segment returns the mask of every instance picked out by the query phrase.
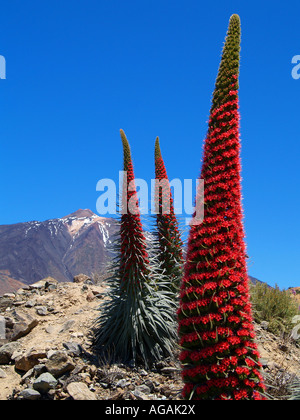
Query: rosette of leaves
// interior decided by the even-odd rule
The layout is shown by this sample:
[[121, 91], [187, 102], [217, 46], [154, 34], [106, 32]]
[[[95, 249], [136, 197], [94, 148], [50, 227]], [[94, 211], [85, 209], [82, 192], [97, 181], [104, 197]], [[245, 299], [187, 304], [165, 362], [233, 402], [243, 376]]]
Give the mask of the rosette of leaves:
[[95, 325], [95, 334], [94, 347], [100, 357], [109, 355], [110, 360], [125, 363], [139, 363], [149, 367], [156, 361], [173, 354], [176, 335], [176, 324], [174, 320], [175, 305], [165, 277], [159, 276], [149, 262], [146, 239], [143, 231], [138, 204], [138, 199], [134, 183], [134, 175], [129, 142], [121, 129], [121, 136], [124, 154], [124, 177], [121, 205], [121, 216], [119, 222], [119, 232], [113, 240], [113, 257], [109, 271], [110, 275], [107, 281], [109, 287], [107, 297], [99, 309], [100, 313]]

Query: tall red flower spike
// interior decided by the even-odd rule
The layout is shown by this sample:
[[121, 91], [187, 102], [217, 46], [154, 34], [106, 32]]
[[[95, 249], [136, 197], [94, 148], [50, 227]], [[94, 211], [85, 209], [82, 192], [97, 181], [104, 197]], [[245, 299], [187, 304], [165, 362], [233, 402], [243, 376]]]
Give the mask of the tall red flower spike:
[[229, 26], [213, 97], [208, 130], [204, 148], [204, 156], [201, 177], [205, 181], [204, 194], [204, 220], [202, 224], [192, 225], [189, 236], [185, 272], [181, 287], [180, 306], [178, 313], [182, 369], [184, 384], [183, 396], [187, 399], [264, 399], [261, 393], [264, 389], [254, 331], [249, 294], [241, 200], [241, 178], [238, 100], [238, 86], [240, 39], [240, 17], [234, 14], [230, 19]]
[[106, 299], [102, 302], [99, 315], [95, 322], [94, 335], [94, 347], [99, 357], [120, 363], [141, 364], [147, 367], [164, 358], [172, 356], [177, 336], [176, 327], [174, 316], [176, 303], [170, 290], [164, 288], [165, 278], [156, 273], [149, 261], [140, 215], [136, 190], [130, 147], [124, 132], [121, 129], [121, 136], [124, 154], [124, 176], [121, 209], [120, 232], [113, 241], [113, 258], [108, 271], [110, 275], [106, 281], [109, 286]]
[[121, 236], [121, 256], [120, 277], [124, 286], [127, 289], [129, 285], [126, 283], [135, 281], [139, 284], [132, 285], [132, 287], [141, 286], [140, 281], [144, 279], [148, 272], [148, 267], [149, 261], [146, 249], [146, 242], [141, 221], [135, 184], [134, 174], [129, 143], [123, 130], [120, 130], [121, 138], [123, 144], [124, 162], [124, 174], [122, 200], [122, 210], [120, 234]]
[[155, 164], [156, 188], [155, 198], [157, 206], [157, 214], [156, 218], [159, 248], [158, 258], [161, 270], [168, 277], [173, 290], [178, 292], [182, 275], [183, 256], [182, 249], [183, 244], [181, 240], [181, 236], [178, 227], [178, 222], [175, 215], [172, 195], [165, 165], [161, 153], [159, 142], [159, 138], [157, 136], [155, 146]]

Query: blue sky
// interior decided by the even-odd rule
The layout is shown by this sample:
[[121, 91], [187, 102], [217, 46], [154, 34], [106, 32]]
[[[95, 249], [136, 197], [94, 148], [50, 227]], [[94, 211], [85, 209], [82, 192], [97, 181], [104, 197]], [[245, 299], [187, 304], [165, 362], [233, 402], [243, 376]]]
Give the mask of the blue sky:
[[6, 58], [7, 80], [0, 80], [0, 113], [1, 129], [0, 176], [1, 184], [0, 207], [0, 225], [61, 217], [80, 208], [89, 208], [96, 213], [97, 181], [103, 178], [118, 179], [118, 172], [122, 167], [122, 152], [119, 129], [123, 128], [131, 144], [136, 176], [148, 180], [154, 176], [153, 154], [155, 137], [159, 136], [169, 178], [197, 178], [200, 172], [203, 141], [205, 137], [212, 93], [229, 18], [232, 13], [239, 13], [242, 24], [242, 40], [240, 86], [240, 97], [244, 207], [250, 274], [272, 285], [276, 283], [281, 287], [300, 286], [298, 265], [299, 257], [299, 111], [300, 81], [292, 78], [292, 57], [300, 54], [299, 33], [300, 1], [224, 1], [204, 2], [197, 0], [120, 0], [32, 1], [13, 0], [2, 3], [0, 18], [0, 54]]

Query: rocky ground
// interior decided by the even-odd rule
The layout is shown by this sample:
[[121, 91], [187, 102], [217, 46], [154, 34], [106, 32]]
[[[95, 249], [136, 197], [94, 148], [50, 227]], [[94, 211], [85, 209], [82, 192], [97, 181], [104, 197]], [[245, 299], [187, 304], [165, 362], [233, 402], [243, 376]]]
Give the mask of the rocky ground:
[[[180, 366], [176, 358], [158, 363], [154, 369], [147, 371], [142, 368], [132, 368], [122, 365], [110, 364], [110, 360], [98, 360], [91, 350], [91, 331], [100, 303], [105, 297], [105, 284], [96, 285], [84, 275], [76, 276], [74, 283], [60, 283], [50, 278], [18, 290], [18, 292], [0, 297], [0, 400], [16, 399], [89, 400], [165, 400], [180, 399], [182, 384], [180, 374]], [[265, 372], [271, 378], [269, 380], [279, 393], [279, 387], [284, 386], [296, 376], [300, 376], [300, 349], [291, 340], [282, 340], [267, 331], [267, 324], [257, 325], [257, 337]], [[276, 397], [276, 392], [270, 390], [271, 394]]]

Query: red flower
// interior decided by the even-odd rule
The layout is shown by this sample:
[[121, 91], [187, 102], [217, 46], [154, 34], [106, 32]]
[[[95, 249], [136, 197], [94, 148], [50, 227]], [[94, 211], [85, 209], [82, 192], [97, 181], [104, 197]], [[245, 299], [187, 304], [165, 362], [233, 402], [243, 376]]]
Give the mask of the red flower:
[[255, 344], [248, 283], [244, 237], [241, 185], [241, 177], [238, 90], [238, 66], [240, 22], [235, 14], [231, 19], [219, 74], [217, 78], [208, 125], [208, 132], [205, 140], [203, 162], [200, 178], [204, 180], [204, 220], [202, 224], [191, 226], [188, 243], [184, 277], [182, 281], [178, 317], [181, 352], [180, 359], [183, 364], [183, 379], [187, 385], [184, 392], [186, 398], [194, 397], [200, 399], [256, 399], [262, 389], [262, 381], [259, 371], [259, 355]]

